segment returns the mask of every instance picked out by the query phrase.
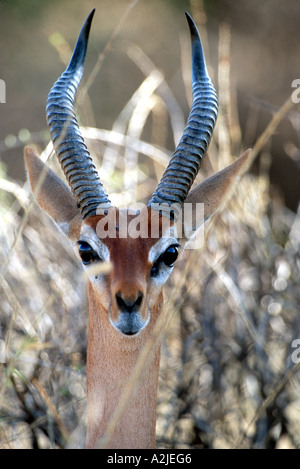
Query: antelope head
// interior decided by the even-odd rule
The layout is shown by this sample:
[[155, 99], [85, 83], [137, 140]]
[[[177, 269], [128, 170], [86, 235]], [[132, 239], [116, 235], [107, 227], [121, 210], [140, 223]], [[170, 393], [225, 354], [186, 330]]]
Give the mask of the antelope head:
[[[74, 108], [75, 95], [83, 74], [89, 33], [94, 9], [88, 17], [81, 31], [69, 65], [50, 91], [47, 102], [47, 119], [54, 148], [71, 190], [54, 172], [45, 166], [33, 149], [26, 147], [25, 158], [31, 187], [34, 192], [42, 172], [46, 172], [36, 196], [39, 205], [56, 223], [71, 241], [85, 268], [103, 262], [110, 262], [111, 270], [107, 273], [91, 273], [89, 279], [89, 288], [98, 299], [104, 313], [102, 320], [123, 336], [135, 336], [145, 329], [161, 308], [162, 300], [162, 287], [170, 275], [179, 253], [183, 250], [191, 231], [195, 231], [201, 224], [215, 213], [236, 178], [244, 168], [249, 154], [244, 154], [231, 165], [208, 179], [190, 191], [211, 138], [217, 116], [217, 94], [207, 72], [203, 50], [197, 29], [191, 17], [187, 14], [192, 44], [192, 74], [193, 102], [184, 133], [149, 203], [140, 211], [120, 210], [112, 205], [99, 177], [88, 150], [81, 135]], [[204, 204], [204, 219], [196, 223], [192, 230], [186, 226], [184, 214], [186, 203], [195, 208], [197, 204]]]

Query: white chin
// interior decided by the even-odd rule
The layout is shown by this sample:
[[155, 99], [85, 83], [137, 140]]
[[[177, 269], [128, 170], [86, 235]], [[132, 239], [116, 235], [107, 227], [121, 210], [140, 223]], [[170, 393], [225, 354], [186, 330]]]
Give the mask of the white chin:
[[121, 333], [128, 336], [133, 336], [139, 333], [143, 329], [145, 328], [149, 321], [150, 315], [144, 322], [141, 318], [139, 313], [135, 312], [121, 312], [119, 315], [118, 321], [114, 322], [111, 318], [109, 318], [112, 325]]

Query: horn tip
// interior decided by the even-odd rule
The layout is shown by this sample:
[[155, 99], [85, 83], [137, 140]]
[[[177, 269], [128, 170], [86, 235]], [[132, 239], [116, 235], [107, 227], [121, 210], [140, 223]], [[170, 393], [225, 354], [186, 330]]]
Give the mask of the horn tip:
[[95, 7], [90, 13], [86, 19], [79, 34], [70, 62], [67, 68], [68, 71], [81, 70], [83, 74], [83, 67], [85, 60], [86, 53], [88, 42], [91, 26], [92, 21], [95, 11]]
[[85, 37], [88, 37], [91, 25], [95, 12], [95, 7], [89, 14], [86, 20], [82, 29], [82, 33], [83, 32]]
[[91, 22], [94, 16], [96, 10], [97, 9], [93, 8], [87, 18], [86, 22], [92, 23]]
[[197, 81], [199, 79], [204, 78], [209, 78], [209, 76], [206, 65], [205, 57], [200, 37], [197, 27], [194, 21], [189, 13], [185, 12], [186, 17], [188, 22], [191, 37], [192, 45], [192, 63], [193, 81]]
[[190, 14], [186, 11], [185, 14], [190, 30], [191, 35], [193, 39], [199, 37], [198, 31], [194, 21]]

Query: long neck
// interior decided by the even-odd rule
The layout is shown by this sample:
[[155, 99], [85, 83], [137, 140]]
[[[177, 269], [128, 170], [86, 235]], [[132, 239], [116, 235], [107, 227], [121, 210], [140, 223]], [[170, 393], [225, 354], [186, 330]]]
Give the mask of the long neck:
[[[107, 312], [101, 304], [91, 284], [89, 284], [89, 337], [87, 361], [87, 432], [86, 447], [91, 448], [97, 447], [118, 448], [155, 448], [155, 440], [157, 387], [160, 357], [160, 340], [158, 344], [154, 328], [155, 324], [155, 319], [143, 330], [136, 336], [122, 336], [109, 322]], [[157, 318], [159, 311], [155, 311], [152, 317]], [[161, 300], [156, 308], [161, 309]]]

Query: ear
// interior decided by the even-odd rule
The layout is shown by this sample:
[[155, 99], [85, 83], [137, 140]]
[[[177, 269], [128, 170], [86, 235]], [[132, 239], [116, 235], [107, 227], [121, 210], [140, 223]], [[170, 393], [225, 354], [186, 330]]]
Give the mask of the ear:
[[39, 157], [36, 151], [30, 147], [25, 147], [24, 153], [26, 166], [30, 183], [31, 189], [41, 209], [49, 215], [59, 227], [67, 237], [71, 239], [76, 236], [82, 221], [80, 213], [75, 200], [71, 192], [67, 186]]
[[[214, 215], [224, 203], [230, 194], [239, 178], [246, 170], [250, 163], [250, 158], [251, 150], [247, 150], [233, 163], [224, 169], [214, 174], [199, 185], [188, 194], [183, 207], [183, 215], [182, 219], [183, 227], [182, 233], [184, 234], [183, 239], [183, 244], [191, 239], [204, 222]], [[197, 204], [199, 204], [200, 209], [197, 215]], [[194, 217], [192, 221], [192, 213]]]

